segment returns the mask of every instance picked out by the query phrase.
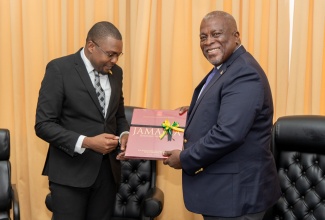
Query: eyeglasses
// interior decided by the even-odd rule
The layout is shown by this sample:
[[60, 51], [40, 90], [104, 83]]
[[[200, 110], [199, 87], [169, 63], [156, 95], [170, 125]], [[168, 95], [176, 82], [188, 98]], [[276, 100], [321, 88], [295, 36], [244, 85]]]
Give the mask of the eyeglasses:
[[110, 60], [114, 58], [115, 57], [116, 59], [120, 59], [118, 58], [120, 57], [124, 54], [122, 52], [120, 53], [113, 52], [111, 53], [105, 51], [93, 40], [91, 41], [107, 56]]

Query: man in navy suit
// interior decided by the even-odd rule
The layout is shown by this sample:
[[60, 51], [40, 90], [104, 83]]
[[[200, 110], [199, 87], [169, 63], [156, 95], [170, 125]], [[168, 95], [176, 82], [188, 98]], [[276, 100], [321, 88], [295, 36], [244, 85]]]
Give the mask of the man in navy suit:
[[[84, 48], [73, 54], [53, 60], [48, 63], [43, 81], [40, 89], [36, 113], [35, 131], [38, 136], [50, 144], [42, 175], [48, 175], [52, 198], [53, 220], [109, 220], [112, 213], [115, 199], [116, 185], [119, 181], [120, 173], [120, 162], [116, 159], [123, 159], [123, 152], [127, 141], [129, 126], [125, 117], [122, 84], [123, 73], [121, 68], [116, 64], [123, 50], [122, 37], [118, 29], [109, 22], [98, 22], [89, 30]], [[95, 84], [102, 98], [100, 102], [96, 93]], [[117, 149], [119, 140], [121, 145], [121, 149]]]
[[241, 44], [240, 38], [235, 19], [230, 14], [220, 11], [213, 11], [204, 17], [200, 26], [200, 46], [205, 57], [214, 67], [195, 89], [190, 106], [180, 109], [180, 114], [188, 110], [187, 122], [184, 134], [184, 147], [183, 151], [175, 150], [163, 153], [167, 158], [163, 163], [177, 169], [182, 169], [184, 201], [187, 209], [193, 212], [202, 214], [205, 220], [216, 220], [227, 219], [246, 220], [250, 219], [257, 220], [262, 220], [266, 210], [274, 204], [280, 197], [280, 188], [274, 161], [270, 148], [271, 129], [273, 124], [273, 105], [271, 92], [267, 78], [262, 68], [249, 52]]

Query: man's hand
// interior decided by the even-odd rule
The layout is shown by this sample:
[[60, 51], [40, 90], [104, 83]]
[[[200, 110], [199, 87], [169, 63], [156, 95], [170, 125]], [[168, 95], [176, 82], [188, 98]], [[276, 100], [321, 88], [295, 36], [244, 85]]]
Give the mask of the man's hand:
[[120, 140], [120, 150], [121, 152], [117, 155], [116, 159], [121, 160], [125, 160], [127, 159], [123, 156], [125, 156], [125, 152], [127, 145], [127, 143], [129, 135], [130, 134], [126, 133], [123, 135], [122, 136]]
[[119, 137], [112, 134], [110, 134], [105, 133], [92, 137], [85, 137], [85, 138], [82, 145], [83, 147], [88, 148], [104, 155], [111, 152], [111, 151], [115, 150], [118, 144], [118, 141]]
[[175, 169], [180, 169], [182, 168], [180, 159], [180, 155], [181, 151], [179, 150], [174, 150], [170, 151], [167, 151], [163, 152], [163, 156], [168, 157], [167, 159], [163, 160], [163, 164], [168, 165], [171, 167], [173, 167]]
[[190, 106], [182, 106], [184, 107], [180, 107], [179, 110], [179, 115], [183, 115], [184, 113], [188, 111], [189, 107]]

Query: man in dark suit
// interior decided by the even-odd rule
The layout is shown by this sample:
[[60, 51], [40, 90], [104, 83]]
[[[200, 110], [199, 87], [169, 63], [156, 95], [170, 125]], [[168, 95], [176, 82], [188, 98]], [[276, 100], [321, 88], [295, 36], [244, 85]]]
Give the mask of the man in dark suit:
[[270, 148], [271, 129], [273, 122], [273, 106], [271, 92], [267, 78], [263, 70], [251, 54], [247, 52], [241, 44], [239, 34], [235, 20], [230, 14], [220, 11], [215, 11], [206, 15], [203, 19], [200, 26], [200, 46], [205, 57], [214, 67], [195, 89], [190, 106], [180, 109], [180, 114], [188, 110], [187, 122], [184, 134], [184, 147], [183, 151], [174, 150], [163, 153], [168, 157], [163, 163], [177, 169], [182, 169], [184, 202], [188, 210], [197, 213], [202, 214], [205, 220], [217, 220], [226, 219], [247, 220], [251, 219], [258, 220], [262, 219], [266, 210], [274, 204], [280, 196], [280, 189], [275, 164]]
[[[49, 148], [44, 168], [43, 174], [48, 176], [52, 198], [53, 218], [57, 220], [108, 220], [112, 214], [117, 182], [120, 176], [120, 163], [119, 159], [123, 159], [129, 128], [124, 111], [124, 100], [122, 90], [122, 69], [116, 64], [123, 50], [122, 37], [118, 29], [112, 24], [108, 22], [98, 22], [88, 32], [85, 47], [74, 54], [52, 60], [48, 63], [43, 81], [40, 89], [36, 113], [36, 120], [35, 129], [37, 136], [49, 143]], [[118, 141], [122, 145], [118, 149]], [[102, 97], [100, 101], [98, 95]]]

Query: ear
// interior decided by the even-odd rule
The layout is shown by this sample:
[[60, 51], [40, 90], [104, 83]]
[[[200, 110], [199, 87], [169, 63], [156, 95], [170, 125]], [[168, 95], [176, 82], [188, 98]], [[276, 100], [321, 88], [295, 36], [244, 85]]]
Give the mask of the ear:
[[240, 45], [241, 43], [240, 38], [240, 34], [237, 30], [234, 34], [234, 35], [236, 39], [236, 45]]
[[94, 41], [88, 40], [90, 41], [87, 41], [85, 46], [85, 50], [90, 51], [88, 52], [93, 53], [93, 49], [94, 50], [96, 45], [92, 42]]

